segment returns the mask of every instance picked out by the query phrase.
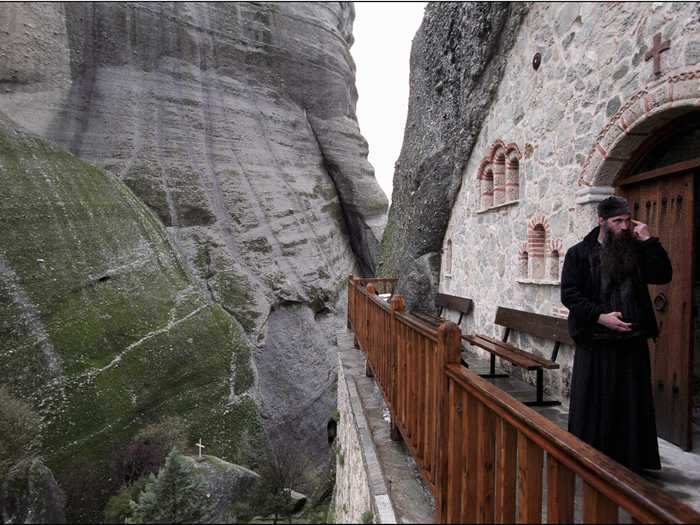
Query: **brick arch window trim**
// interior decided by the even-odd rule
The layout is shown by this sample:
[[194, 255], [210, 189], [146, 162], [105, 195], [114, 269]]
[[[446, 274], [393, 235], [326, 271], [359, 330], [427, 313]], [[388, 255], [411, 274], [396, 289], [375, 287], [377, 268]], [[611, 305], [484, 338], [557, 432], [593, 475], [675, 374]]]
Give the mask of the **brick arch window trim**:
[[522, 156], [518, 147], [515, 143], [506, 144], [503, 140], [498, 139], [488, 148], [486, 156], [482, 159], [477, 172], [477, 178], [479, 182], [479, 210], [482, 212], [490, 209], [518, 202], [519, 197], [520, 177], [519, 169]]
[[493, 170], [490, 162], [486, 163], [483, 163], [479, 173], [480, 203], [480, 209], [483, 210], [493, 207]]
[[504, 203], [506, 199], [506, 182], [505, 178], [506, 164], [506, 160], [505, 147], [500, 146], [494, 150], [492, 160], [493, 184], [493, 206], [498, 206]]
[[543, 279], [545, 276], [545, 254], [549, 233], [549, 225], [547, 219], [542, 215], [536, 215], [528, 222], [527, 242], [527, 246], [529, 257], [529, 278], [534, 279]]
[[506, 157], [505, 172], [505, 198], [507, 202], [519, 200], [519, 167], [522, 156], [516, 144], [509, 144], [506, 150], [505, 159]]
[[684, 113], [695, 110], [700, 104], [700, 93], [697, 88], [700, 77], [700, 68], [696, 65], [674, 69], [659, 79], [653, 80], [631, 95], [608, 121], [596, 137], [582, 165], [578, 181], [581, 197], [576, 200], [580, 204], [585, 204], [590, 201], [585, 198], [589, 188], [594, 186], [607, 187], [613, 183], [626, 161], [631, 151], [641, 144], [649, 133], [666, 122], [666, 116], [672, 112], [679, 116]]
[[553, 239], [549, 241], [547, 248], [547, 261], [546, 276], [549, 280], [558, 281], [560, 277], [560, 266], [561, 256], [563, 252], [563, 242], [559, 239]]

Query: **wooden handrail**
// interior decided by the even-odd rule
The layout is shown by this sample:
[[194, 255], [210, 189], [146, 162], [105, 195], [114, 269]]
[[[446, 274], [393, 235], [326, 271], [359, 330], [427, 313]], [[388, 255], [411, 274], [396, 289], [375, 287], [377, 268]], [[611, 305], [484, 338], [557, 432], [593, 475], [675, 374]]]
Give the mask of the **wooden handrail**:
[[446, 374], [461, 387], [474, 395], [478, 400], [547, 453], [578, 475], [581, 479], [628, 512], [640, 522], [696, 523], [700, 515], [687, 506], [628, 469], [620, 465], [606, 455], [565, 431], [548, 419], [466, 368], [456, 365], [447, 365]]
[[[402, 296], [393, 293], [390, 305], [375, 294], [377, 279], [365, 283], [350, 276], [348, 283], [348, 317], [360, 349], [367, 354], [367, 368], [380, 387], [391, 412], [392, 432], [399, 431], [436, 499], [436, 521], [441, 522], [539, 522], [545, 512], [549, 523], [574, 521], [575, 477], [583, 481], [583, 518], [585, 522], [615, 522], [622, 508], [638, 522], [700, 523], [700, 514], [630, 471], [459, 364], [460, 329], [449, 320], [436, 328], [406, 312]], [[545, 474], [548, 480], [546, 496], [543, 489]]]

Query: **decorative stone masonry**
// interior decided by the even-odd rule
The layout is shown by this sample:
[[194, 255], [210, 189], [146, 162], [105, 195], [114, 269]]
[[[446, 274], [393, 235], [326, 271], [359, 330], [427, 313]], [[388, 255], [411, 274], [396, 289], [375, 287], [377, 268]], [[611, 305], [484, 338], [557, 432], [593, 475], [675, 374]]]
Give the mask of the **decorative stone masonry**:
[[477, 174], [477, 178], [479, 182], [480, 212], [486, 210], [517, 202], [519, 198], [519, 163], [522, 156], [517, 145], [513, 143], [507, 144], [498, 138], [489, 148], [487, 154], [481, 161]]
[[522, 156], [516, 144], [508, 145], [511, 149], [506, 152], [506, 165], [505, 184], [506, 200], [510, 202], [519, 200], [519, 164]]
[[502, 144], [498, 144], [494, 152], [492, 164], [493, 168], [493, 179], [494, 183], [493, 194], [493, 202], [494, 206], [499, 206], [505, 202], [505, 151]]
[[656, 128], [667, 122], [669, 118], [679, 116], [685, 112], [696, 110], [700, 105], [700, 91], [699, 86], [700, 70], [696, 66], [676, 71], [648, 84], [634, 93], [609, 120], [598, 135], [582, 166], [578, 181], [579, 186], [609, 186], [613, 184], [619, 172], [633, 153]]
[[531, 218], [528, 224], [528, 240], [519, 247], [518, 254], [518, 264], [517, 281], [524, 284], [558, 285], [560, 276], [560, 263], [563, 252], [563, 242], [559, 239], [550, 239], [551, 234], [548, 220], [543, 214], [537, 214]]
[[480, 207], [483, 211], [493, 206], [493, 173], [490, 161], [484, 161], [486, 162], [479, 170], [478, 176], [480, 192]]

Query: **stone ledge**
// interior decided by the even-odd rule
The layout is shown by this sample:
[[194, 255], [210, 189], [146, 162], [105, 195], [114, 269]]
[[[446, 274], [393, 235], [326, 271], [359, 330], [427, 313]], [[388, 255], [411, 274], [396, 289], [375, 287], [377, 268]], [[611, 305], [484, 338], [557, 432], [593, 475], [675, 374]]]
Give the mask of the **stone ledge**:
[[522, 284], [523, 284], [550, 286], [558, 286], [561, 284], [559, 280], [532, 279], [531, 279], [519, 278], [515, 281]]
[[580, 205], [599, 202], [614, 194], [615, 189], [610, 186], [592, 186], [580, 188], [576, 191], [575, 204]]
[[492, 206], [484, 209], [481, 209], [475, 212], [475, 214], [482, 214], [501, 209], [511, 206], [516, 205], [521, 201], [518, 200], [512, 200], [514, 201], [509, 201], [501, 204]]

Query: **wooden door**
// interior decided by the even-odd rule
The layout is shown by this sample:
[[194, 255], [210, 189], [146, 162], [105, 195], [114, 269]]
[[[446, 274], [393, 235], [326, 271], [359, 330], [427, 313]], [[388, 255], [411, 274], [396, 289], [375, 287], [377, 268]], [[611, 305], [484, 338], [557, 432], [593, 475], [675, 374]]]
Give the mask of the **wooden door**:
[[660, 436], [688, 450], [692, 449], [691, 402], [693, 334], [694, 207], [693, 170], [687, 169], [673, 173], [667, 170], [660, 176], [647, 178], [643, 175], [633, 176], [622, 183], [620, 193], [628, 199], [634, 218], [648, 224], [652, 235], [658, 237], [671, 258], [674, 279], [667, 285], [650, 286], [650, 295], [653, 301], [660, 332], [656, 341], [650, 343], [652, 364], [652, 377], [656, 411], [657, 429]]

